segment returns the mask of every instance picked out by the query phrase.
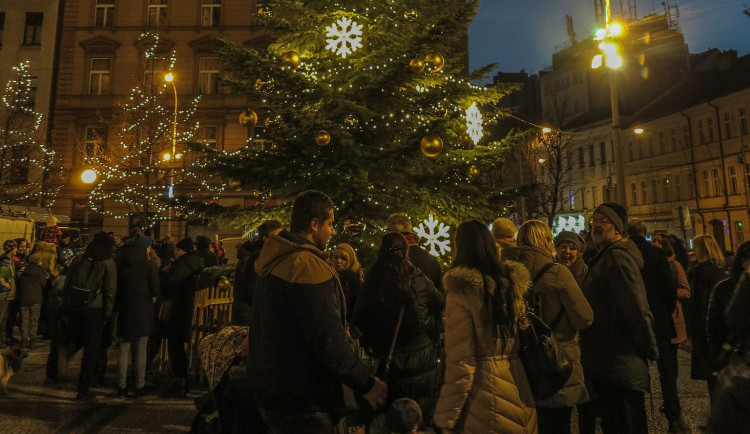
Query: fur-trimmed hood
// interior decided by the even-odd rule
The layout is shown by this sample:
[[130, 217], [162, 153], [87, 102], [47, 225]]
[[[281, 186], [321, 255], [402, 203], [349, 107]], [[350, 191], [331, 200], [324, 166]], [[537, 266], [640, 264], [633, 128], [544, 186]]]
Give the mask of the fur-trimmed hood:
[[[496, 284], [494, 279], [489, 276], [483, 276], [479, 270], [465, 267], [456, 267], [447, 271], [443, 278], [443, 285], [447, 292], [451, 292], [473, 298], [477, 297], [482, 301], [482, 291], [485, 284], [491, 294], [494, 294]], [[502, 267], [504, 278], [507, 279], [518, 299], [522, 298], [528, 289], [530, 284], [531, 279], [528, 270], [520, 263], [514, 261], [504, 260]]]

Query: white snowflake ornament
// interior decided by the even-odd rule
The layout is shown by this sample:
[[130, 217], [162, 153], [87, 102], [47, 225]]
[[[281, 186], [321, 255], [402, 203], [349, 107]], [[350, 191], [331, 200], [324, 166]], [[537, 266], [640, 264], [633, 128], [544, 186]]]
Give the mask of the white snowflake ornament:
[[482, 126], [483, 119], [481, 113], [478, 109], [475, 102], [465, 111], [466, 121], [467, 133], [471, 138], [476, 146], [483, 136], [483, 124]]
[[419, 224], [419, 226], [413, 229], [418, 236], [424, 239], [426, 246], [430, 248], [428, 252], [434, 256], [439, 256], [451, 251], [450, 245], [450, 239], [449, 232], [450, 226], [445, 225], [434, 218], [431, 213], [426, 220]]
[[347, 17], [342, 17], [330, 26], [326, 27], [327, 44], [326, 48], [334, 53], [339, 55], [344, 59], [358, 49], [362, 47], [362, 25], [358, 24]]

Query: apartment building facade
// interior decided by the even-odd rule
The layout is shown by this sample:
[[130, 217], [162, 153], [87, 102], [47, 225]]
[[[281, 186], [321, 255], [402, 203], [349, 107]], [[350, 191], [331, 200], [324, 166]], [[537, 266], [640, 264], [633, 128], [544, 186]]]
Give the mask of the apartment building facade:
[[[95, 139], [104, 143], [104, 147], [115, 146], [116, 108], [142, 80], [160, 80], [168, 71], [173, 73], [177, 98], [182, 103], [201, 95], [195, 118], [200, 124], [197, 139], [218, 149], [232, 151], [246, 144], [249, 131], [238, 122], [239, 114], [249, 106], [246, 97], [232, 94], [219, 83], [219, 60], [215, 52], [214, 38], [223, 38], [244, 46], [263, 47], [270, 41], [267, 30], [257, 24], [257, 12], [263, 2], [238, 0], [67, 0], [65, 5], [59, 42], [59, 69], [53, 127], [51, 134], [53, 147], [62, 157], [66, 171], [66, 185], [56, 203], [56, 212], [70, 215], [74, 221], [123, 233], [129, 222], [91, 214], [87, 204], [90, 187], [81, 182], [80, 173], [86, 169], [82, 152], [86, 141]], [[146, 31], [160, 36], [156, 59], [146, 59], [140, 41]], [[171, 70], [165, 60], [173, 50], [176, 55], [176, 62]], [[242, 203], [243, 198], [223, 197], [224, 204]]]

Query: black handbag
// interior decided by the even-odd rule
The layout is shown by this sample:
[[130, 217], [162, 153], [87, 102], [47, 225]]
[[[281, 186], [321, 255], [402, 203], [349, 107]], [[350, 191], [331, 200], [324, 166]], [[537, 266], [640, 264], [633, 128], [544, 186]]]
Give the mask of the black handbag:
[[[554, 330], [561, 320], [565, 312], [564, 307], [560, 310], [552, 322], [548, 325], [536, 314], [527, 300], [526, 309], [519, 323], [519, 331], [518, 336], [520, 345], [519, 354], [524, 366], [535, 400], [543, 400], [552, 396], [564, 386], [572, 374], [572, 365], [563, 351], [559, 346], [553, 335]], [[538, 280], [553, 264], [547, 264], [534, 278], [529, 293], [533, 291], [533, 286]]]

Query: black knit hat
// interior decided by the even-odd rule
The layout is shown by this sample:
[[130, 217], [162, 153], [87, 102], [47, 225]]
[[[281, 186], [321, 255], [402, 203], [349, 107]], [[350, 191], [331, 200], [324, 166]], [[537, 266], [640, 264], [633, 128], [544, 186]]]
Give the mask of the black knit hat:
[[192, 239], [193, 238], [187, 237], [183, 239], [176, 243], [175, 247], [180, 249], [184, 251], [185, 252], [190, 252], [192, 251], [194, 247], [194, 243]]
[[594, 213], [601, 213], [607, 216], [612, 222], [618, 232], [622, 234], [625, 230], [625, 226], [628, 220], [627, 211], [623, 206], [615, 202], [606, 202], [601, 204], [595, 209]]

